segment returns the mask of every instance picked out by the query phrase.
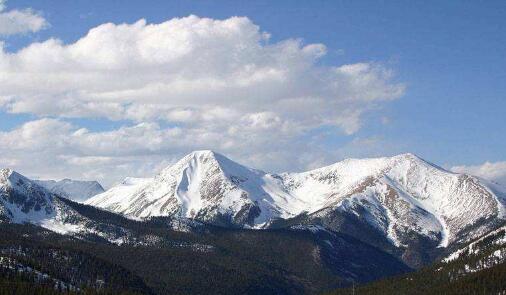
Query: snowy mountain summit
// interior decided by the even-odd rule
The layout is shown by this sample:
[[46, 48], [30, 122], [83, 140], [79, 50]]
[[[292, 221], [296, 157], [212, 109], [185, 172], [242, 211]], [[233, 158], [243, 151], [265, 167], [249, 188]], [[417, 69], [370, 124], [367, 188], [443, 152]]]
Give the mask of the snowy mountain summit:
[[53, 199], [52, 194], [38, 185], [16, 172], [10, 169], [0, 169], [0, 218], [3, 220], [11, 220], [18, 222], [28, 221], [34, 219], [43, 219], [54, 214]]
[[42, 186], [36, 181], [28, 178], [10, 169], [0, 169], [0, 223], [34, 224], [58, 233], [73, 235], [82, 238], [89, 236], [93, 236], [93, 240], [98, 238], [107, 240], [113, 243], [122, 243], [130, 239], [129, 232], [111, 222], [98, 219], [81, 214], [84, 205], [79, 204], [68, 200], [62, 196], [51, 191]]
[[143, 179], [128, 179], [107, 191], [89, 199], [86, 203], [138, 219], [156, 216], [182, 216], [219, 225], [262, 228], [272, 226], [283, 220], [287, 222], [317, 223], [331, 229], [357, 234], [356, 229], [364, 229], [381, 237], [395, 247], [406, 247], [415, 236], [423, 239], [435, 247], [445, 247], [454, 242], [467, 240], [480, 235], [503, 221], [505, 209], [506, 190], [479, 178], [464, 174], [457, 174], [443, 169], [412, 154], [404, 154], [392, 157], [368, 159], [348, 159], [329, 166], [301, 173], [272, 174], [246, 167], [212, 151], [196, 151], [184, 157], [176, 163], [166, 168], [153, 178]]
[[59, 197], [38, 184], [34, 181], [10, 169], [0, 169], [0, 219], [2, 222], [23, 223], [32, 223], [60, 233], [75, 232], [80, 231], [83, 227], [78, 225], [80, 221], [76, 212], [59, 199]]
[[8, 168], [0, 169], [0, 222], [23, 223], [31, 223], [61, 233], [92, 231], [93, 222], [83, 217], [78, 213], [60, 197], [66, 197], [52, 191], [39, 184], [39, 181], [32, 180]]
[[281, 203], [285, 207], [290, 204], [283, 197], [271, 191], [269, 185], [276, 189], [280, 186], [280, 180], [261, 171], [251, 169], [234, 162], [220, 154], [210, 151], [196, 151], [186, 156], [173, 165], [168, 167], [151, 179], [127, 179], [117, 186], [90, 199], [86, 203], [137, 218], [144, 218], [154, 216], [166, 216], [177, 215], [209, 222], [241, 226], [248, 225], [252, 226], [261, 224], [275, 217], [292, 217], [293, 213], [279, 206]]

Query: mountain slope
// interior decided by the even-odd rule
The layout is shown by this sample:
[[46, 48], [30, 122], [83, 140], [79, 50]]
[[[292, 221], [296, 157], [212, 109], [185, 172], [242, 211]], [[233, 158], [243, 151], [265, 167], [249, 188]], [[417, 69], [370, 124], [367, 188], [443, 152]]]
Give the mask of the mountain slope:
[[441, 261], [447, 264], [454, 264], [460, 260], [465, 260], [467, 264], [458, 272], [462, 274], [480, 271], [506, 262], [506, 226], [502, 226], [474, 240], [465, 246], [456, 250]]
[[[244, 229], [232, 229], [203, 224], [184, 219], [176, 219], [159, 217], [144, 221], [131, 220], [120, 215], [63, 198], [49, 191], [35, 182], [9, 169], [2, 169], [0, 173], [0, 236], [9, 238], [0, 238], [0, 274], [7, 273], [12, 277], [20, 270], [35, 276], [44, 276], [46, 282], [54, 282], [70, 288], [83, 285], [93, 288], [95, 280], [102, 280], [106, 287], [126, 289], [140, 287], [141, 293], [174, 294], [200, 293], [231, 294], [306, 294], [315, 293], [356, 282], [367, 282], [388, 275], [400, 274], [410, 270], [406, 265], [391, 255], [349, 236], [313, 226], [302, 226], [286, 229], [260, 231]], [[111, 264], [131, 281], [127, 285], [114, 287], [122, 278], [102, 268], [95, 270], [88, 267], [105, 264]], [[130, 179], [128, 185], [145, 185], [148, 180]], [[235, 198], [236, 188], [232, 188], [226, 197]], [[238, 170], [242, 173], [257, 173], [253, 171]], [[163, 176], [171, 177], [170, 170]], [[252, 188], [244, 185], [244, 190]]]
[[[33, 270], [62, 281], [62, 284], [74, 286], [84, 284], [93, 286], [94, 280], [102, 280], [106, 287], [126, 289], [132, 287], [147, 286], [146, 294], [238, 294], [315, 294], [354, 282], [366, 282], [390, 275], [400, 274], [409, 271], [408, 267], [394, 257], [349, 236], [311, 227], [303, 227], [287, 230], [256, 230], [230, 229], [205, 225], [198, 225], [187, 232], [178, 232], [171, 230], [172, 221], [167, 218], [157, 218], [141, 222], [130, 220], [113, 213], [103, 211], [90, 206], [62, 201], [72, 205], [77, 214], [101, 224], [121, 228], [133, 243], [125, 242], [120, 247], [103, 239], [84, 239], [82, 234], [59, 235], [29, 224], [1, 223], [0, 228], [0, 271], [2, 274], [2, 261], [9, 258], [9, 266], [14, 261], [17, 268]], [[117, 285], [124, 278], [115, 272], [119, 270], [129, 272], [130, 281]], [[115, 269], [104, 268], [101, 261], [113, 265]], [[97, 269], [89, 268], [98, 263]], [[136, 282], [139, 277], [143, 282]]]
[[480, 180], [471, 176], [451, 173], [410, 154], [405, 154], [389, 158], [369, 159], [359, 160], [351, 159], [323, 168], [304, 173], [284, 175], [285, 181], [293, 194], [308, 197], [318, 202], [317, 210], [331, 208], [360, 215], [359, 209], [363, 209], [370, 223], [385, 232], [394, 244], [399, 245], [403, 244], [398, 234], [413, 229], [426, 236], [440, 240], [440, 246], [444, 247], [458, 238], [458, 233], [464, 229], [466, 225], [473, 224], [482, 219], [495, 218], [504, 218], [504, 200], [502, 195], [496, 195]]
[[[105, 286], [119, 290], [143, 286], [143, 294], [319, 294], [324, 291], [358, 282], [368, 282], [385, 276], [400, 274], [410, 270], [404, 264], [390, 255], [346, 235], [331, 232], [313, 227], [263, 231], [204, 226], [201, 231], [175, 232], [167, 226], [170, 220], [164, 217], [142, 222], [133, 221], [115, 214], [117, 218], [113, 223], [124, 227], [138, 236], [150, 236], [155, 243], [124, 244], [119, 246], [100, 240], [83, 240], [61, 235], [27, 224], [0, 224], [0, 255], [58, 279], [69, 285], [89, 285], [99, 278]], [[97, 220], [110, 219], [113, 215], [78, 203], [81, 212], [93, 212]], [[0, 282], [2, 270], [2, 258], [0, 258]], [[122, 280], [126, 273], [131, 280]]]
[[504, 218], [504, 194], [502, 189], [472, 176], [452, 173], [410, 154], [406, 154], [388, 158], [357, 160], [346, 160], [337, 164], [296, 176], [302, 188], [309, 183], [317, 181], [327, 183], [327, 196], [322, 209], [305, 217], [302, 223], [319, 224], [331, 229], [351, 234], [369, 243], [392, 252], [396, 252], [411, 266], [418, 267], [430, 262], [446, 250], [449, 245], [465, 243], [498, 226]]
[[61, 234], [68, 234], [85, 238], [93, 237], [103, 239], [107, 241], [119, 244], [131, 242], [130, 233], [122, 227], [106, 222], [99, 222], [80, 213], [76, 208], [78, 204], [61, 197], [49, 191], [35, 182], [10, 169], [0, 169], [0, 224], [5, 223], [25, 224], [26, 223], [34, 224]]
[[2, 169], [0, 172], [0, 212], [2, 220], [18, 223], [28, 222], [43, 225], [47, 227], [52, 227], [51, 223], [60, 218], [56, 200], [56, 196], [27, 178], [9, 169]]
[[182, 216], [223, 226], [254, 227], [279, 227], [300, 224], [319, 224], [332, 230], [347, 233], [367, 242], [401, 256], [413, 266], [419, 266], [437, 257], [450, 245], [464, 243], [496, 227], [504, 219], [505, 189], [470, 175], [452, 173], [411, 154], [405, 154], [388, 158], [366, 159], [349, 159], [323, 168], [301, 173], [270, 174], [240, 165], [220, 154], [210, 151], [197, 151], [188, 155], [175, 164], [166, 168], [153, 179], [129, 180], [88, 200], [87, 204], [98, 206], [134, 218], [144, 218], [154, 216]]
[[502, 226], [497, 229], [491, 231], [456, 250], [444, 259], [418, 271], [396, 277], [384, 279], [352, 289], [338, 289], [330, 294], [349, 294], [354, 292], [358, 294], [503, 294], [506, 289], [506, 226]]
[[51, 192], [66, 198], [76, 201], [81, 202], [86, 200], [92, 197], [105, 191], [101, 185], [96, 181], [81, 181], [68, 179], [64, 179], [59, 181], [51, 180], [34, 180], [34, 182], [46, 188]]

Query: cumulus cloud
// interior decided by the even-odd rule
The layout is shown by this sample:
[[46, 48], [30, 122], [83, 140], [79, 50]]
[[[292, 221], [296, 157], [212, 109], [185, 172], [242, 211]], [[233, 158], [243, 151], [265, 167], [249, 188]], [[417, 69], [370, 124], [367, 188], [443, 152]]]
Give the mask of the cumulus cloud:
[[[36, 174], [45, 169], [54, 169], [59, 176], [66, 166], [94, 172], [99, 178], [103, 173], [107, 179], [155, 169], [158, 165], [193, 149], [215, 149], [256, 167], [276, 170], [299, 169], [314, 163], [315, 157], [310, 155], [321, 151], [321, 145], [316, 139], [321, 129], [332, 130], [337, 134], [352, 134], [361, 128], [365, 114], [381, 109], [384, 103], [402, 97], [405, 85], [395, 81], [393, 71], [379, 63], [369, 62], [350, 64], [323, 65], [320, 61], [328, 49], [322, 44], [305, 44], [300, 38], [271, 42], [270, 36], [246, 17], [236, 17], [220, 20], [190, 16], [182, 18], [175, 18], [159, 24], [150, 24], [142, 19], [132, 24], [105, 24], [95, 27], [74, 43], [66, 44], [56, 38], [33, 43], [15, 52], [9, 52], [1, 45], [0, 51], [0, 110], [12, 113], [24, 113], [53, 118], [33, 121], [1, 134], [3, 149], [15, 154], [7, 160], [21, 168], [24, 158], [32, 158], [41, 168], [26, 168]], [[123, 128], [105, 132], [93, 132], [70, 123], [69, 118], [100, 118], [126, 121]], [[15, 144], [15, 138], [22, 139], [23, 143]], [[54, 163], [55, 158], [61, 165], [43, 165]]]
[[398, 98], [403, 94], [404, 88], [402, 84], [392, 82], [392, 71], [378, 64], [366, 63], [336, 66], [318, 66], [318, 60], [327, 52], [324, 44], [304, 44], [301, 40], [292, 39], [270, 44], [269, 37], [247, 18], [240, 17], [218, 20], [190, 16], [171, 20], [158, 24], [147, 24], [144, 19], [132, 24], [104, 24], [90, 30], [88, 34], [73, 44], [65, 44], [55, 39], [33, 44], [15, 53], [9, 53], [0, 48], [0, 69], [4, 74], [0, 80], [0, 96], [4, 97], [3, 107], [10, 112], [69, 117], [103, 117], [113, 120], [126, 119], [138, 122], [160, 120], [198, 124], [204, 121], [221, 121], [225, 125], [250, 118], [257, 113], [272, 112], [287, 124], [308, 128], [324, 125], [338, 126], [348, 133], [354, 133], [360, 126], [359, 119], [363, 112], [376, 107], [380, 102]]
[[506, 161], [501, 162], [486, 162], [480, 165], [462, 166], [455, 166], [451, 168], [452, 171], [460, 173], [466, 173], [484, 178], [490, 180], [494, 181], [506, 186]]
[[6, 0], [0, 0], [0, 35], [9, 35], [26, 33], [31, 32], [36, 32], [45, 28], [49, 25], [47, 21], [38, 13], [29, 8], [21, 10], [13, 10], [5, 11], [6, 5], [5, 6]]
[[[28, 122], [12, 130], [0, 133], [0, 163], [4, 166], [11, 167], [36, 178], [59, 178], [66, 177], [92, 179], [100, 179], [106, 186], [127, 176], [151, 176], [162, 168], [174, 162], [185, 154], [192, 150], [212, 148], [245, 164], [270, 170], [297, 169], [310, 166], [317, 160], [322, 160], [322, 155], [328, 156], [330, 151], [323, 152], [320, 145], [309, 142], [294, 141], [290, 136], [275, 138], [253, 132], [215, 132], [201, 128], [182, 128], [178, 127], [164, 128], [155, 123], [141, 123], [109, 131], [92, 131], [61, 120], [46, 118]], [[253, 120], [260, 120], [260, 125], [251, 128], [268, 128], [263, 124], [277, 124], [267, 115], [266, 121], [263, 114]]]

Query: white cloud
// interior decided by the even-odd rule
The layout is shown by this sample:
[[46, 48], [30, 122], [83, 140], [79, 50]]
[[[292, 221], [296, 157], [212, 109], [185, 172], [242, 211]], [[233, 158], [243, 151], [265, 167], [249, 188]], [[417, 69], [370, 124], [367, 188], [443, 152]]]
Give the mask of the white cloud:
[[26, 33], [31, 32], [36, 32], [45, 28], [49, 26], [48, 22], [38, 13], [30, 9], [16, 10], [5, 11], [6, 4], [5, 6], [6, 0], [0, 0], [0, 35], [10, 35]]
[[[91, 176], [110, 182], [127, 175], [137, 175], [147, 172], [152, 173], [156, 168], [193, 149], [215, 149], [255, 167], [276, 170], [302, 169], [322, 159], [328, 160], [334, 153], [325, 150], [316, 139], [322, 129], [351, 135], [362, 127], [364, 114], [379, 110], [385, 102], [397, 99], [404, 94], [404, 85], [395, 81], [391, 70], [378, 63], [368, 62], [343, 65], [324, 65], [319, 61], [328, 51], [323, 44], [305, 44], [301, 39], [289, 39], [272, 43], [267, 34], [245, 16], [218, 20], [191, 16], [171, 20], [158, 24], [148, 24], [144, 19], [132, 24], [104, 24], [90, 30], [87, 35], [69, 45], [55, 39], [34, 43], [16, 52], [8, 52], [0, 44], [0, 109], [12, 113], [27, 113], [42, 117], [58, 118], [31, 121], [8, 132], [0, 133], [1, 153], [10, 155], [8, 159], [0, 157], [0, 163], [11, 163], [15, 168], [33, 175], [86, 177]], [[93, 132], [69, 123], [67, 118], [104, 118], [110, 120], [126, 120], [125, 127], [107, 132]]]
[[490, 180], [497, 182], [503, 185], [506, 185], [506, 160], [501, 162], [486, 162], [480, 165], [462, 166], [455, 166], [451, 168], [452, 171], [460, 173], [466, 173], [484, 178]]
[[[243, 132], [231, 131], [215, 132], [202, 128], [162, 128], [156, 123], [143, 123], [110, 131], [93, 132], [87, 129], [56, 119], [41, 119], [28, 122], [10, 131], [0, 132], [0, 166], [13, 168], [36, 178], [61, 178], [65, 177], [97, 179], [108, 185], [127, 176], [151, 176], [160, 169], [192, 150], [212, 148], [246, 164], [270, 170], [298, 169], [307, 167], [322, 156], [321, 146], [312, 143], [295, 141], [289, 136], [273, 138], [260, 132]], [[247, 121], [238, 125], [239, 129], [264, 129], [266, 124], [277, 124], [275, 118], [271, 118], [269, 114], [260, 114], [254, 117], [253, 122]]]
[[357, 138], [337, 149], [329, 148], [320, 142], [321, 134], [301, 140], [297, 140], [290, 136], [281, 136], [261, 132], [272, 124], [279, 126], [276, 118], [267, 113], [262, 113], [236, 125], [237, 129], [246, 131], [229, 130], [215, 132], [202, 128], [161, 127], [154, 123], [142, 123], [109, 131], [92, 131], [58, 119], [41, 119], [28, 122], [10, 131], [0, 132], [0, 167], [10, 167], [31, 177], [60, 179], [65, 177], [98, 180], [107, 186], [128, 176], [148, 177], [154, 174], [192, 150], [212, 148], [242, 163], [255, 168], [260, 168], [270, 172], [297, 171], [315, 168], [335, 162], [346, 157], [380, 156], [405, 151], [397, 145], [390, 147], [382, 138]]
[[249, 117], [256, 113], [271, 112], [284, 121], [308, 128], [329, 125], [340, 127], [347, 133], [353, 133], [359, 128], [360, 114], [376, 107], [382, 102], [400, 97], [405, 89], [402, 84], [392, 82], [392, 72], [379, 64], [365, 63], [337, 66], [320, 66], [317, 61], [327, 52], [323, 44], [304, 44], [301, 40], [291, 39], [271, 44], [266, 34], [247, 18], [233, 17], [222, 21], [191, 16], [169, 20], [160, 24], [148, 24], [143, 20], [130, 24], [104, 24], [90, 30], [88, 34], [73, 44], [65, 44], [55, 39], [33, 44], [15, 53], [0, 52], [0, 71], [5, 74], [0, 79], [0, 97], [11, 98], [4, 106], [9, 112], [68, 117], [102, 117], [114, 120], [123, 119], [142, 121], [162, 120], [198, 124], [204, 119], [216, 115], [216, 109], [227, 113], [215, 118], [214, 123], [220, 120], [224, 126]]

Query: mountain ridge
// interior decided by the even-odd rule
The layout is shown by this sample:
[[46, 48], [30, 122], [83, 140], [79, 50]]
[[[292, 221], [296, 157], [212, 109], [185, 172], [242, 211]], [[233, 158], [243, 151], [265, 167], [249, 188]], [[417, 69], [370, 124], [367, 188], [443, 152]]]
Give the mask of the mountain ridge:
[[369, 227], [371, 231], [377, 232], [396, 248], [412, 248], [413, 235], [429, 244], [431, 249], [445, 248], [454, 243], [463, 243], [493, 228], [499, 221], [504, 219], [505, 203], [503, 189], [473, 176], [451, 172], [410, 153], [389, 157], [361, 159], [347, 159], [330, 165], [305, 172], [273, 174], [241, 165], [216, 152], [205, 150], [190, 153], [174, 164], [164, 169], [152, 179], [145, 179], [136, 184], [132, 190], [120, 185], [90, 199], [87, 203], [134, 218], [148, 218], [154, 216], [181, 216], [223, 226], [266, 228], [279, 219], [291, 219], [306, 213], [308, 223], [320, 223], [336, 231], [345, 231], [346, 224], [355, 223], [352, 227]]
[[[304, 172], [274, 174], [242, 165], [216, 152], [205, 150], [190, 153], [152, 178], [129, 178], [108, 190], [91, 198], [83, 203], [139, 220], [161, 217], [185, 218], [217, 226], [237, 228], [254, 228], [258, 229], [317, 225], [332, 231], [344, 233], [381, 249], [401, 259], [411, 267], [419, 267], [447, 253], [450, 249], [474, 239], [495, 228], [504, 221], [506, 190], [499, 185], [465, 174], [453, 173], [410, 153], [389, 157], [362, 159], [347, 159], [328, 166]], [[11, 181], [3, 180], [3, 200], [0, 205], [3, 217], [18, 222], [25, 220], [64, 232], [90, 232], [85, 225], [99, 226], [91, 220], [79, 217], [69, 219], [80, 222], [65, 222], [68, 218], [58, 217], [62, 211], [65, 215], [78, 216], [66, 202], [61, 202], [61, 196], [42, 187], [36, 182], [20, 176]], [[44, 215], [42, 210], [32, 210], [34, 215], [26, 216], [20, 208], [36, 206], [52, 211]], [[28, 189], [20, 190], [16, 185], [18, 178]], [[15, 172], [3, 169], [2, 175], [20, 175]], [[21, 193], [13, 194], [17, 189]]]
[[[160, 239], [149, 235], [135, 235], [136, 229], [161, 221], [170, 230], [199, 234], [207, 231], [213, 226], [229, 230], [262, 229], [297, 231], [307, 230], [325, 240], [321, 233], [346, 235], [390, 255], [414, 270], [447, 257], [476, 239], [504, 225], [506, 190], [499, 185], [470, 175], [451, 172], [409, 153], [390, 157], [362, 159], [347, 159], [328, 166], [304, 172], [276, 174], [249, 168], [213, 151], [197, 151], [187, 155], [152, 178], [126, 178], [121, 183], [81, 204], [70, 201], [10, 169], [2, 169], [0, 175], [0, 215], [3, 221], [15, 223], [32, 223], [62, 234], [66, 234], [84, 239], [102, 239], [114, 244], [140, 245], [156, 243]], [[135, 220], [121, 221], [118, 214]]]
[[35, 181], [28, 178], [11, 169], [5, 168], [0, 170], [0, 224], [8, 223], [19, 224], [33, 224], [60, 234], [67, 235], [71, 235], [83, 238], [88, 237], [103, 239], [113, 243], [120, 244], [131, 241], [129, 233], [118, 226], [104, 222], [97, 221], [80, 213], [78, 209], [78, 204], [48, 190]]

